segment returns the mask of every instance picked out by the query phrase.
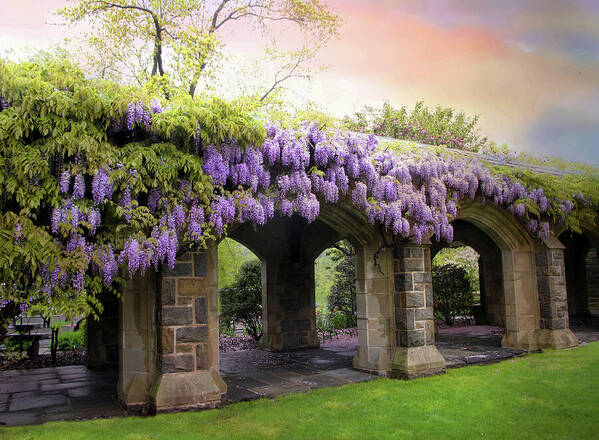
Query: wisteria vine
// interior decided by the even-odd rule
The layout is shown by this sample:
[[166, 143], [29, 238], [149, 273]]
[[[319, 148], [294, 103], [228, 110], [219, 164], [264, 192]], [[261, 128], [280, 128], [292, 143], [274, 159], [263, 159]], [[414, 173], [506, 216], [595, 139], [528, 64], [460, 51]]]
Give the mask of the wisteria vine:
[[[71, 288], [79, 292], [85, 290], [85, 273], [100, 275], [107, 286], [117, 277], [119, 266], [126, 267], [130, 277], [151, 269], [158, 270], [163, 263], [172, 269], [181, 246], [205, 244], [206, 234], [225, 235], [229, 225], [248, 222], [261, 226], [277, 215], [290, 217], [296, 215], [312, 222], [318, 218], [322, 204], [343, 202], [351, 205], [364, 214], [370, 223], [381, 225], [399, 239], [413, 238], [418, 244], [431, 235], [437, 240], [453, 241], [452, 220], [456, 218], [460, 205], [464, 200], [479, 197], [483, 203], [489, 201], [506, 209], [521, 220], [532, 234], [545, 239], [550, 233], [550, 221], [562, 221], [575, 206], [571, 200], [549, 200], [542, 188], [529, 189], [506, 177], [493, 175], [488, 168], [476, 160], [440, 155], [431, 151], [399, 152], [379, 145], [376, 137], [346, 132], [328, 133], [309, 123], [296, 130], [284, 129], [269, 122], [264, 143], [243, 148], [233, 139], [220, 145], [210, 144], [203, 147], [199, 123], [193, 143], [195, 152], [203, 158], [203, 173], [212, 179], [214, 197], [207, 203], [203, 202], [188, 180], [179, 179], [176, 199], [165, 196], [161, 188], [152, 188], [146, 194], [133, 191], [138, 172], [134, 169], [123, 171], [118, 163], [100, 167], [91, 175], [85, 175], [69, 162], [64, 163], [57, 182], [63, 201], [51, 211], [48, 228], [57, 240], [63, 240], [65, 255], [81, 254], [85, 263], [75, 270], [57, 265], [41, 267], [45, 295], [52, 295], [54, 290]], [[129, 224], [138, 209], [147, 209], [156, 220], [148, 235], [138, 234], [127, 238], [121, 248], [94, 239], [96, 233], [106, 225], [106, 211], [109, 206], [118, 206], [122, 224]], [[122, 119], [113, 121], [109, 129], [114, 133], [141, 130], [151, 135], [153, 118], [164, 111], [159, 100], [154, 100], [147, 106], [140, 102], [130, 103]], [[23, 241], [20, 226], [17, 222], [14, 233], [15, 243]], [[0, 97], [0, 109], [9, 108], [8, 101]], [[576, 202], [588, 203], [580, 194]]]

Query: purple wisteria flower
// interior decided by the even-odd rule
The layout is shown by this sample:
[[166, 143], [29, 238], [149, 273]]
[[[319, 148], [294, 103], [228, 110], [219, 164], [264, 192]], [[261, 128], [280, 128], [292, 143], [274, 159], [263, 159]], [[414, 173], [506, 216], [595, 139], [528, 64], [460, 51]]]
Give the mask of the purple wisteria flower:
[[60, 182], [60, 191], [64, 194], [68, 193], [70, 186], [71, 175], [68, 171], [64, 171], [61, 173]]
[[84, 197], [85, 191], [85, 183], [83, 175], [79, 174], [78, 173], [75, 177], [73, 188], [73, 198], [76, 200], [82, 199]]
[[92, 193], [93, 199], [96, 204], [100, 204], [106, 200], [112, 198], [113, 189], [113, 185], [108, 174], [104, 168], [100, 168], [94, 176], [92, 183]]

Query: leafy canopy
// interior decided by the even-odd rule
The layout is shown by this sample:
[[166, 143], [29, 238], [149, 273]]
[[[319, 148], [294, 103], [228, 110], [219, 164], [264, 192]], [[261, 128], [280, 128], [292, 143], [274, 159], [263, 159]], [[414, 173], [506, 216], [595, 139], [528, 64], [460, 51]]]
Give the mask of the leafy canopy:
[[[216, 99], [200, 101], [186, 96], [174, 97], [163, 110], [161, 102], [148, 96], [144, 90], [118, 86], [110, 82], [87, 80], [77, 68], [65, 62], [13, 64], [0, 61], [0, 168], [0, 241], [1, 307], [13, 302], [31, 305], [44, 315], [59, 311], [65, 315], [96, 313], [102, 309], [97, 297], [117, 276], [103, 279], [87, 269], [94, 266], [104, 268], [111, 261], [105, 261], [108, 250], [122, 249], [126, 240], [132, 237], [149, 237], [155, 228], [160, 228], [161, 213], [182, 197], [182, 191], [200, 207], [208, 206], [212, 193], [212, 184], [201, 168], [202, 162], [195, 150], [194, 139], [219, 144], [234, 137], [240, 145], [260, 143], [264, 136], [264, 127], [241, 108]], [[122, 196], [100, 202], [94, 199], [94, 183], [103, 172], [109, 173], [111, 190]], [[142, 121], [136, 122], [130, 131], [124, 129], [130, 113], [132, 101], [143, 114], [137, 115], [151, 125], [151, 135]], [[198, 237], [182, 236], [181, 246], [202, 244], [211, 239], [210, 231]], [[160, 189], [162, 207], [152, 213], [147, 204], [149, 193]], [[70, 190], [72, 177], [79, 180], [81, 195]], [[118, 203], [124, 196], [132, 193], [137, 197], [128, 204]], [[47, 289], [49, 282], [55, 286], [50, 294]], [[156, 112], [151, 114], [147, 109], [153, 106]], [[64, 183], [70, 191], [61, 191]]]
[[[236, 28], [253, 31], [256, 36], [262, 35], [274, 41], [266, 52], [274, 59], [283, 62], [271, 89], [265, 91], [264, 97], [279, 87], [280, 83], [288, 78], [307, 76], [305, 65], [328, 40], [337, 33], [340, 18], [331, 11], [322, 0], [84, 0], [74, 0], [73, 5], [60, 9], [59, 14], [69, 23], [84, 22], [92, 27], [84, 40], [91, 50], [86, 50], [90, 67], [94, 65], [102, 77], [117, 79], [131, 78], [141, 85], [155, 75], [168, 75], [169, 81], [193, 95], [200, 79], [208, 74], [213, 80], [218, 76], [217, 63], [221, 57], [224, 44], [224, 33]], [[282, 33], [288, 35], [290, 31], [299, 32], [301, 47], [282, 50], [277, 49], [276, 40]]]

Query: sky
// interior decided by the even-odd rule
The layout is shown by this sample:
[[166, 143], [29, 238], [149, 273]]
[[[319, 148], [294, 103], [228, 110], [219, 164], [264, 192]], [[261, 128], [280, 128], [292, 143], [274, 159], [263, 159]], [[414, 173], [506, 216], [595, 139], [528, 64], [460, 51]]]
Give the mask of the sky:
[[[344, 19], [339, 38], [332, 40], [319, 56], [319, 62], [327, 66], [326, 70], [315, 74], [311, 82], [293, 82], [294, 93], [303, 99], [316, 102], [326, 110], [339, 116], [357, 111], [364, 105], [379, 105], [386, 100], [395, 106], [412, 106], [421, 99], [428, 105], [450, 106], [471, 115], [479, 114], [481, 133], [499, 143], [507, 143], [511, 149], [539, 155], [555, 156], [599, 165], [599, 0], [328, 0], [329, 7]], [[46, 47], [61, 42], [65, 36], [75, 36], [74, 31], [51, 24], [58, 22], [52, 11], [66, 4], [66, 0], [0, 0], [0, 49], [14, 48], [17, 52], [25, 46]], [[257, 41], [239, 32], [230, 36], [230, 50], [251, 59], [259, 57], [262, 49]]]

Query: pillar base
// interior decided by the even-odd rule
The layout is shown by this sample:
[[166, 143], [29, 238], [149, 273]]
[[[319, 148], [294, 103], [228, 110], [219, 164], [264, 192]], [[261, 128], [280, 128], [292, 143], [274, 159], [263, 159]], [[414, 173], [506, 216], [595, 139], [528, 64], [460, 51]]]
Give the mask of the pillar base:
[[282, 344], [273, 344], [273, 339], [267, 335], [263, 333], [258, 342], [258, 349], [266, 351], [270, 351], [274, 352], [283, 350], [282, 349]]
[[217, 371], [213, 369], [184, 373], [175, 373], [159, 375], [154, 383], [150, 395], [150, 403], [151, 407], [154, 412], [163, 412], [175, 410], [207, 408], [220, 405], [221, 401], [221, 396], [226, 393], [227, 387]]
[[149, 373], [137, 373], [128, 377], [122, 377], [119, 381], [117, 387], [118, 400], [123, 407], [129, 412], [134, 414], [147, 412], [148, 404], [148, 392], [155, 376]]
[[376, 347], [359, 347], [353, 359], [353, 368], [372, 374], [384, 377], [390, 376], [391, 370], [392, 356], [393, 352], [388, 349]]
[[539, 349], [538, 340], [538, 330], [519, 330], [521, 331], [506, 330], [501, 342], [501, 347], [531, 351], [535, 351]]
[[418, 347], [397, 347], [393, 356], [391, 376], [404, 379], [411, 379], [445, 373], [446, 362], [442, 355], [434, 345], [427, 345]]
[[539, 348], [558, 349], [563, 349], [575, 347], [580, 343], [577, 338], [570, 329], [545, 329], [539, 331], [538, 340], [538, 344]]

